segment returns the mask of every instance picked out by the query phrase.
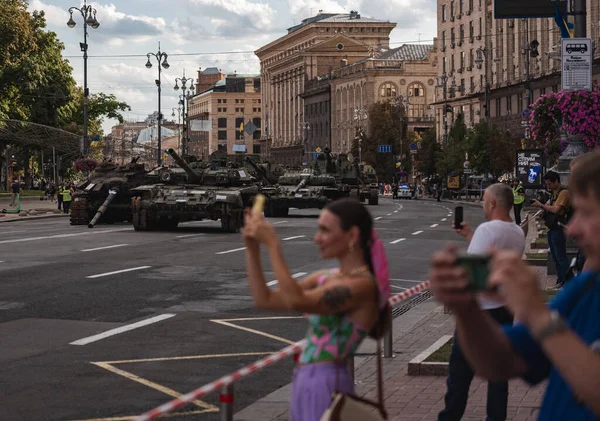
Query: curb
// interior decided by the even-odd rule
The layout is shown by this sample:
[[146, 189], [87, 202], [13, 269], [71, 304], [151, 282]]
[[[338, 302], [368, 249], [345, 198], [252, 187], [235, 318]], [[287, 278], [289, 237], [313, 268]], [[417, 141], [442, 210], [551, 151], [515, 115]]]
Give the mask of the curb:
[[18, 222], [35, 220], [56, 218], [67, 217], [71, 216], [68, 214], [52, 214], [54, 215], [38, 216], [31, 216], [14, 218], [8, 219], [4, 219], [0, 218], [0, 223], [5, 223]]
[[410, 376], [447, 376], [449, 363], [445, 362], [426, 362], [425, 360], [446, 344], [454, 335], [444, 335], [428, 348], [409, 362], [407, 374]]

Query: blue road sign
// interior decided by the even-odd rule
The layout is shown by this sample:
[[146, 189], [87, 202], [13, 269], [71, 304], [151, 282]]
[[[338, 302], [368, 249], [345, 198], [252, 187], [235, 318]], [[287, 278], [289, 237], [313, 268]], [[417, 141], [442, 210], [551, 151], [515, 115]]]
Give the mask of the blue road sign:
[[391, 153], [392, 151], [392, 146], [390, 145], [378, 145], [378, 152], [381, 153]]
[[413, 150], [417, 149], [417, 144], [415, 143], [411, 143], [410, 145], [410, 149]]
[[530, 109], [527, 109], [523, 110], [522, 115], [521, 113], [522, 118], [527, 118], [531, 111]]

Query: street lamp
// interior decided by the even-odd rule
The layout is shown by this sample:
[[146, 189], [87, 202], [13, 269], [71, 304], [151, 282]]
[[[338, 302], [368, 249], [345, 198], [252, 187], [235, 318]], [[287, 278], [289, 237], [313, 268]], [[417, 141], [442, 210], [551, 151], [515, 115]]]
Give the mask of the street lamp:
[[298, 131], [304, 130], [305, 135], [303, 143], [304, 147], [304, 156], [308, 164], [308, 162], [309, 154], [307, 149], [308, 147], [308, 132], [311, 128], [310, 123], [306, 122], [300, 122]]
[[443, 88], [443, 98], [444, 102], [443, 109], [443, 120], [444, 130], [443, 141], [443, 145], [447, 145], [448, 135], [448, 122], [447, 115], [448, 111], [447, 96], [447, 87], [448, 77], [445, 71], [444, 71], [438, 81], [437, 88]]
[[[182, 110], [181, 106], [180, 106], [176, 108], [172, 108], [172, 117], [175, 117], [175, 110], [177, 110], [178, 114], [178, 118], [177, 123], [178, 121], [178, 128], [181, 124], [181, 120]], [[181, 153], [181, 129], [179, 129], [178, 132], [178, 153]]]
[[91, 5], [87, 5], [86, 0], [84, 0], [84, 4], [82, 8], [73, 7], [69, 8], [70, 18], [66, 25], [70, 28], [74, 28], [77, 24], [73, 18], [73, 12], [78, 11], [82, 15], [84, 22], [84, 42], [79, 44], [82, 52], [83, 52], [84, 64], [84, 82], [83, 105], [83, 113], [84, 111], [83, 122], [83, 137], [80, 142], [80, 153], [83, 157], [87, 156], [88, 148], [88, 104], [89, 90], [87, 84], [87, 62], [88, 56], [87, 52], [88, 48], [87, 39], [87, 27], [89, 26], [96, 30], [100, 25], [96, 18], [96, 10]]
[[[189, 108], [186, 112], [186, 101], [189, 97], [187, 91], [193, 89], [194, 85], [194, 78], [185, 78], [185, 68], [184, 70], [182, 78], [176, 78], [175, 82], [174, 90], [178, 91], [180, 89], [179, 82], [181, 82], [181, 87], [183, 94], [183, 98], [180, 102], [183, 108], [183, 113], [182, 111], [183, 118], [184, 130], [184, 134], [181, 146], [181, 151], [182, 155], [187, 154], [188, 145], [189, 125], [189, 118], [188, 120]], [[190, 86], [188, 88], [187, 83], [190, 82]]]
[[168, 57], [168, 53], [161, 52], [159, 43], [158, 53], [147, 53], [147, 62], [145, 66], [148, 69], [152, 68], [152, 64], [150, 60], [151, 56], [155, 57], [158, 63], [158, 78], [155, 82], [157, 86], [158, 90], [158, 135], [157, 158], [157, 165], [161, 167], [162, 159], [162, 155], [161, 142], [162, 138], [161, 127], [162, 123], [161, 104], [161, 77], [162, 69], [160, 68], [168, 69], [170, 66], [167, 61]]
[[[485, 62], [484, 77], [485, 109], [485, 120], [488, 121], [490, 116], [489, 111], [490, 106], [489, 95], [488, 70], [488, 66], [489, 62], [488, 57], [488, 53], [491, 51], [487, 48], [481, 48], [481, 47], [476, 50], [476, 58], [474, 59], [474, 63], [477, 64], [478, 68], [481, 68], [481, 65]], [[493, 60], [495, 63], [499, 63], [501, 61], [500, 57], [496, 56]]]
[[356, 137], [358, 141], [359, 162], [362, 162], [362, 148], [361, 143], [363, 131], [362, 130], [362, 121], [368, 119], [368, 110], [360, 108], [356, 108], [354, 111], [354, 119], [357, 123], [356, 132]]

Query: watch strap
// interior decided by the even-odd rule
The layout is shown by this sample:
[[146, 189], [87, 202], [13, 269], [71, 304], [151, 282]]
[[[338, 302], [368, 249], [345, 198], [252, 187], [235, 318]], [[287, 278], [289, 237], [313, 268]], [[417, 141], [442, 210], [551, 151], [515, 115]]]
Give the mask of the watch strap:
[[565, 331], [567, 329], [567, 325], [560, 315], [556, 310], [550, 311], [550, 319], [548, 323], [544, 327], [534, 334], [534, 338], [539, 344], [547, 338], [557, 333]]

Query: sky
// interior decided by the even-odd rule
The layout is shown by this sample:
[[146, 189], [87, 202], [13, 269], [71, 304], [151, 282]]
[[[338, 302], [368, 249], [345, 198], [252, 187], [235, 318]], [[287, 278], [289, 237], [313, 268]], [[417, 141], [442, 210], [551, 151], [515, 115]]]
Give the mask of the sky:
[[[127, 102], [133, 110], [124, 114], [128, 121], [142, 121], [158, 108], [156, 80], [158, 75], [156, 59], [152, 58], [153, 66], [150, 70], [145, 67], [147, 53], [157, 53], [159, 42], [162, 51], [167, 53], [170, 68], [162, 72], [162, 114], [170, 119], [181, 92], [173, 89], [176, 78], [187, 77], [197, 79], [197, 68], [218, 67], [225, 73], [260, 73], [259, 62], [253, 51], [286, 34], [288, 28], [319, 12], [346, 12], [356, 10], [363, 16], [396, 22], [397, 26], [391, 35], [391, 48], [397, 47], [404, 43], [431, 42], [436, 35], [436, 0], [113, 0], [112, 2], [92, 1], [87, 3], [97, 10], [96, 17], [101, 26], [97, 29], [88, 28], [88, 85], [91, 93], [100, 92], [117, 95], [118, 100]], [[75, 28], [71, 29], [65, 24], [69, 19], [69, 7], [82, 7], [83, 2], [68, 0], [30, 0], [30, 10], [44, 10], [47, 21], [47, 29], [56, 33], [65, 46], [63, 55], [70, 61], [77, 84], [83, 85], [84, 64], [79, 45], [83, 40], [83, 18], [79, 12], [74, 12]], [[107, 135], [117, 120], [106, 120], [102, 127]]]

